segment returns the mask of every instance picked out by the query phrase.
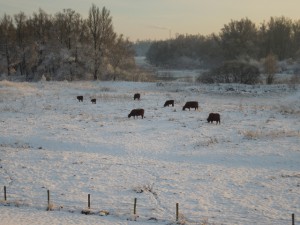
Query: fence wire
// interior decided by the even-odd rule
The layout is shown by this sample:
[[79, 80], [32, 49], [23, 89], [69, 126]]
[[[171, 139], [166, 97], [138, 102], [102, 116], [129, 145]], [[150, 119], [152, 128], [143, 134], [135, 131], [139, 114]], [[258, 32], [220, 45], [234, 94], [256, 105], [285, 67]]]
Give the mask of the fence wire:
[[[170, 209], [159, 208], [155, 205], [150, 203], [143, 198], [134, 200], [129, 198], [127, 200], [115, 201], [112, 203], [102, 203], [100, 196], [94, 197], [90, 195], [90, 202], [88, 196], [71, 196], [49, 191], [49, 197], [48, 194], [48, 190], [44, 189], [44, 192], [35, 193], [21, 192], [14, 188], [1, 187], [1, 192], [4, 193], [4, 200], [0, 200], [0, 205], [16, 207], [27, 207], [39, 210], [59, 211], [105, 216], [112, 216], [124, 220], [144, 221], [163, 222], [180, 224], [201, 225], [216, 224], [215, 220], [216, 216], [212, 216], [212, 213], [208, 212], [200, 212], [196, 214], [185, 209], [184, 205], [180, 205], [177, 213], [176, 207]], [[241, 215], [241, 216], [230, 218], [230, 224], [244, 224], [249, 222], [249, 215]], [[272, 224], [290, 224], [295, 225], [296, 219], [294, 213], [289, 218], [281, 218], [281, 221], [272, 221]], [[219, 213], [213, 212], [213, 215], [218, 214], [218, 221], [223, 218], [226, 221], [226, 212]], [[254, 217], [252, 221], [256, 221]]]

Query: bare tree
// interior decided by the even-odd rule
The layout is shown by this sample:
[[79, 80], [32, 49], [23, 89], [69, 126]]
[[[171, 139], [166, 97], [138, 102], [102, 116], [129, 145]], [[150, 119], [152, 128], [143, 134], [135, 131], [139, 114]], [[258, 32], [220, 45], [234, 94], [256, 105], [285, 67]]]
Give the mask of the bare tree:
[[224, 52], [225, 57], [229, 60], [236, 59], [242, 56], [256, 57], [258, 52], [257, 43], [257, 29], [255, 24], [247, 18], [239, 21], [232, 21], [221, 29], [220, 37], [221, 41], [221, 45]]
[[54, 29], [60, 44], [64, 44], [68, 49], [72, 49], [73, 42], [75, 42], [76, 32], [76, 28], [77, 22], [81, 16], [73, 10], [71, 9], [64, 9], [63, 12], [60, 12], [55, 15], [54, 22]]
[[11, 68], [13, 60], [14, 44], [14, 34], [15, 30], [13, 25], [13, 21], [11, 17], [8, 15], [4, 14], [3, 18], [0, 21], [0, 34], [1, 32], [0, 38], [1, 48], [0, 50], [5, 54], [3, 54], [5, 57], [7, 74], [10, 75], [11, 73]]
[[23, 11], [19, 13], [14, 16], [16, 26], [16, 30], [17, 34], [16, 33], [17, 40], [18, 52], [18, 56], [20, 61], [19, 66], [21, 75], [23, 75], [25, 72], [26, 74], [26, 51], [25, 49], [28, 44], [30, 44], [25, 42], [26, 38], [26, 22], [27, 18]]
[[128, 39], [123, 39], [123, 35], [119, 35], [119, 36], [115, 41], [112, 47], [111, 48], [109, 56], [109, 61], [114, 70], [113, 75], [113, 80], [117, 80], [116, 79], [118, 75], [117, 70], [127, 66], [127, 67], [131, 65], [135, 65], [134, 58], [134, 50], [132, 44]]
[[294, 55], [295, 59], [300, 59], [300, 20], [296, 20], [292, 26], [292, 34], [293, 32], [292, 39], [292, 47], [294, 51]]
[[64, 51], [64, 54], [70, 56], [65, 62], [61, 62], [63, 68], [64, 66], [66, 75], [72, 80], [78, 75], [80, 75], [82, 71], [80, 71], [79, 63], [80, 47], [84, 43], [79, 43], [84, 41], [84, 22], [79, 13], [77, 13], [73, 10], [69, 9], [64, 9], [63, 12], [60, 12], [55, 15], [53, 23], [53, 29], [55, 37], [54, 39], [57, 39], [57, 43], [54, 43], [54, 45], [59, 45], [58, 54]]
[[289, 19], [284, 17], [274, 18], [272, 16], [267, 26], [267, 30], [266, 35], [267, 41], [266, 45], [267, 49], [267, 52], [272, 52], [277, 56], [279, 60], [283, 60], [284, 59], [292, 56], [291, 52], [292, 42], [291, 38], [292, 36], [292, 21]]
[[113, 29], [112, 21], [112, 17], [110, 15], [110, 11], [103, 7], [101, 12], [97, 6], [93, 4], [89, 11], [89, 16], [87, 22], [88, 29], [93, 43], [93, 72], [94, 80], [98, 79], [100, 67], [103, 61], [104, 56], [105, 56], [109, 46], [111, 45], [116, 37], [116, 35]]
[[31, 20], [31, 26], [33, 30], [34, 39], [39, 43], [44, 45], [50, 38], [50, 35], [52, 31], [52, 25], [51, 16], [47, 14], [44, 10], [41, 9], [40, 8], [38, 13], [33, 13], [33, 17]]

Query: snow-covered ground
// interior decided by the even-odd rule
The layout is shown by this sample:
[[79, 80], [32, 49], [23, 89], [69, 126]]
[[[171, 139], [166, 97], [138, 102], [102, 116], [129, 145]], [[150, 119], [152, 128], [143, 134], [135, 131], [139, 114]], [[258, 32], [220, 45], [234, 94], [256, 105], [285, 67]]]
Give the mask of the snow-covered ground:
[[[16, 83], [0, 81], [0, 193], [7, 187], [7, 201], [0, 195], [0, 224], [176, 224], [176, 203], [179, 203], [179, 224], [235, 224], [248, 225], [252, 224], [273, 225], [291, 224], [291, 214], [294, 213], [299, 224], [300, 213], [300, 89], [283, 85], [262, 86], [228, 85], [203, 85], [182, 83], [80, 82], [58, 82]], [[135, 108], [145, 108], [145, 119], [128, 118], [129, 111]], [[206, 118], [210, 112], [219, 112], [221, 116], [221, 125], [207, 123]], [[191, 100], [199, 101], [200, 110], [182, 111], [184, 103]], [[88, 211], [87, 205], [88, 193], [91, 197], [91, 215], [82, 215], [81, 211]], [[164, 102], [169, 99], [175, 99], [175, 107], [163, 107]], [[50, 190], [51, 211], [47, 211], [47, 190]], [[141, 93], [141, 101], [134, 101], [132, 95], [137, 92]], [[84, 102], [77, 102], [76, 95], [84, 95]], [[137, 198], [136, 215], [133, 215], [134, 198]], [[97, 104], [92, 104], [89, 98], [97, 98]]]

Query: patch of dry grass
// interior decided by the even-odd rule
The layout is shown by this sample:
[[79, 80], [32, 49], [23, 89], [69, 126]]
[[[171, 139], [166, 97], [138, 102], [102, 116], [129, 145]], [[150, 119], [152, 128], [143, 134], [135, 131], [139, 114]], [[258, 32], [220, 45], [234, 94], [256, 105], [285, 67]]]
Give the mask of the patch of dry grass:
[[274, 130], [270, 131], [254, 130], [247, 130], [239, 133], [243, 134], [246, 139], [254, 140], [258, 139], [267, 138], [273, 139], [287, 137], [300, 137], [300, 131], [291, 130], [285, 131], [287, 130]]
[[111, 100], [130, 100], [134, 98], [130, 95], [124, 94], [113, 94], [103, 93], [99, 93], [101, 94], [94, 95], [93, 94], [94, 98], [104, 100], [110, 101]]
[[284, 106], [280, 106], [279, 108], [279, 112], [283, 114], [298, 115], [300, 115], [300, 110], [299, 106], [297, 109], [297, 104], [294, 105], [290, 107]]
[[1, 81], [0, 82], [0, 88], [6, 88], [4, 87], [11, 88], [15, 88], [19, 90], [21, 89], [22, 90], [26, 89], [27, 90], [34, 90], [36, 89], [33, 84], [32, 84], [25, 82], [13, 82], [5, 80]]

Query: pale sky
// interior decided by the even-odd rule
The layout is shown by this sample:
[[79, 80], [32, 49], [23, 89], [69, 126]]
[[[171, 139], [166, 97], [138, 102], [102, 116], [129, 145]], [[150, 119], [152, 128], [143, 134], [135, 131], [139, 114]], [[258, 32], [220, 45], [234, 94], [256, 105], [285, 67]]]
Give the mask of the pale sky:
[[88, 12], [93, 3], [101, 9], [105, 6], [110, 11], [113, 21], [115, 32], [129, 38], [132, 41], [149, 39], [156, 40], [166, 39], [173, 37], [177, 34], [200, 34], [207, 35], [213, 33], [219, 33], [224, 24], [228, 24], [232, 20], [239, 20], [247, 17], [253, 22], [259, 25], [262, 21], [269, 21], [270, 17], [277, 17], [284, 16], [293, 20], [300, 20], [300, 0], [202, 0], [96, 0], [92, 1], [88, 0], [0, 0], [0, 19], [5, 13], [12, 16], [22, 11], [27, 15], [31, 16], [33, 12], [38, 12], [39, 8], [43, 9], [46, 13], [54, 15], [56, 13], [69, 8], [74, 10], [80, 14], [83, 18], [87, 18]]

